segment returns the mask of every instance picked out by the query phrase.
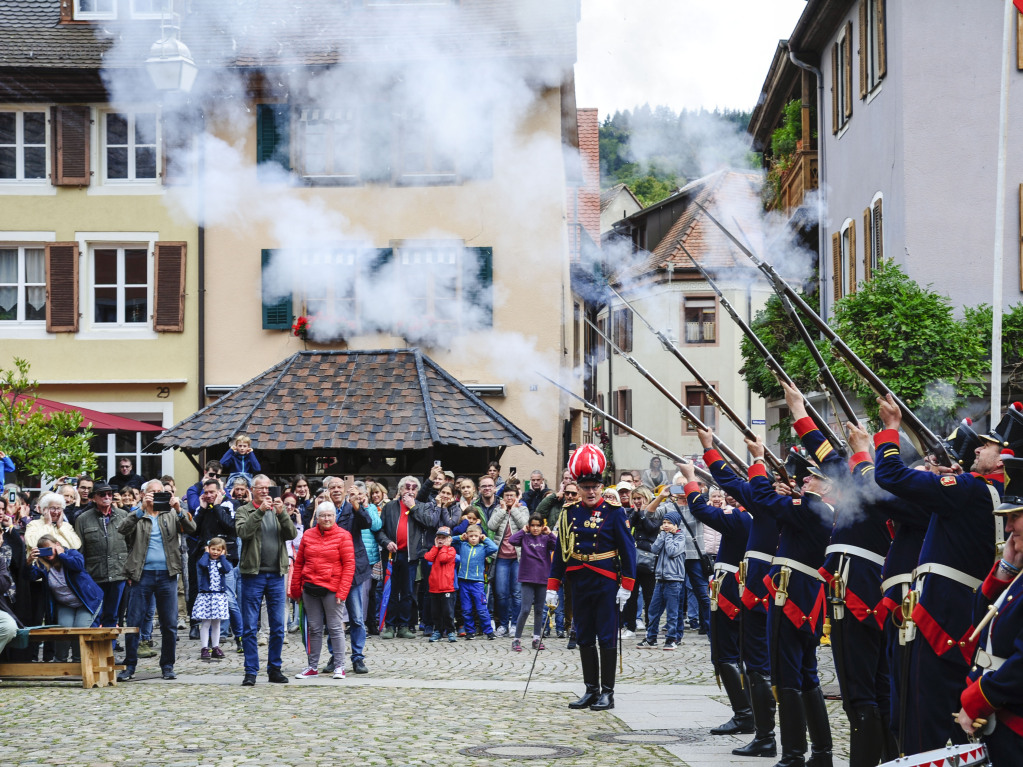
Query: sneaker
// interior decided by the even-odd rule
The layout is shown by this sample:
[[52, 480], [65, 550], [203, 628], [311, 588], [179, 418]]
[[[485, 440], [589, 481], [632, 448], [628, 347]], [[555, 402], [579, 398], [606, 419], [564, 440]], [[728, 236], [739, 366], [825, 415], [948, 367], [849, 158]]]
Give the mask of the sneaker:
[[673, 641], [669, 640], [664, 644], [663, 650], [668, 651], [674, 651], [677, 647], [677, 643]]
[[296, 633], [301, 629], [301, 625], [298, 623], [291, 623], [287, 629], [288, 633]]
[[637, 632], [640, 631], [645, 630], [646, 626], [645, 627], [645, 622], [641, 619], [637, 619], [636, 622], [636, 628]]
[[459, 629], [458, 633], [458, 637], [464, 637], [467, 635], [466, 631], [464, 627], [463, 627]]
[[310, 666], [306, 668], [302, 671], [295, 675], [295, 678], [306, 678], [318, 676], [318, 672], [316, 668]]
[[485, 634], [487, 640], [492, 641], [496, 638], [493, 632], [491, 632]]
[[402, 627], [398, 629], [396, 634], [397, 638], [408, 639], [414, 639], [416, 636], [415, 632], [406, 627]]
[[442, 638], [440, 632], [434, 632], [429, 638], [429, 642], [433, 643], [438, 641]]
[[387, 640], [394, 639], [396, 635], [396, 629], [392, 626], [387, 626], [380, 634], [381, 639]]
[[333, 673], [337, 665], [335, 656], [331, 655], [325, 667], [323, 668], [322, 673], [327, 674]]
[[236, 649], [236, 654], [244, 654], [244, 648], [240, 637], [235, 637]]
[[657, 642], [656, 638], [650, 639], [652, 638], [646, 637], [636, 646], [640, 648], [655, 647], [657, 646]]
[[256, 686], [256, 675], [252, 674], [245, 674], [243, 679], [242, 686]]
[[632, 638], [636, 636], [635, 632], [631, 631], [632, 630], [625, 629], [622, 633], [622, 637], [625, 638]]
[[170, 681], [171, 680], [175, 680], [177, 677], [175, 673], [172, 669], [167, 669], [162, 672], [162, 679]]
[[496, 636], [500, 637], [504, 637], [508, 636], [509, 632], [508, 627], [502, 626], [497, 628], [495, 632]]
[[151, 658], [156, 656], [159, 654], [153, 646], [153, 640], [149, 640], [144, 642], [140, 642], [137, 652], [137, 658]]
[[521, 652], [522, 648], [520, 640], [514, 639], [512, 645], [512, 650], [516, 652]]
[[532, 649], [537, 650], [544, 650], [546, 649], [541, 639], [533, 639], [532, 644]]
[[225, 655], [221, 648], [218, 646], [213, 648], [211, 653], [212, 659], [216, 660], [220, 660], [224, 659]]
[[363, 660], [359, 659], [353, 661], [353, 672], [356, 674], [365, 674], [369, 673], [367, 666]]
[[260, 634], [257, 641], [258, 646], [262, 647], [267, 646], [267, 636]]
[[338, 668], [334, 671], [332, 679], [336, 680], [345, 680], [346, 676], [344, 668]]
[[465, 641], [470, 641], [474, 638], [474, 634], [470, 632], [467, 632], [464, 637]]
[[200, 658], [201, 661], [211, 661], [211, 650], [205, 647], [201, 649]]
[[563, 639], [567, 636], [566, 635], [564, 631], [558, 631], [556, 635], [558, 639]]
[[269, 682], [274, 683], [285, 684], [289, 682], [289, 680], [287, 676], [283, 674], [282, 670], [278, 668], [270, 668], [268, 671], [268, 678]]
[[455, 633], [454, 632], [450, 632], [447, 636], [448, 641], [452, 643], [457, 642], [457, 638]]
[[127, 667], [119, 672], [116, 678], [118, 682], [125, 682], [129, 681], [134, 678], [135, 673], [135, 669], [132, 667]]

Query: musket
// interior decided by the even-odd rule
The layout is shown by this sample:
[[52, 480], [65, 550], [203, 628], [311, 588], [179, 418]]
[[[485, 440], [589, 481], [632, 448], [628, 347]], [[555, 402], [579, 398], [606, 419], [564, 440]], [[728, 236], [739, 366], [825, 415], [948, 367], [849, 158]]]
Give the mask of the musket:
[[[675, 357], [689, 372], [697, 381], [704, 390], [706, 395], [725, 417], [729, 419], [738, 429], [745, 439], [756, 440], [757, 436], [701, 374], [698, 370], [664, 334], [653, 326], [637, 309], [616, 290], [612, 286], [608, 285], [609, 290], [655, 335], [665, 349]], [[765, 459], [770, 468], [779, 474], [784, 482], [788, 483], [789, 479], [783, 461], [765, 447]]]
[[[793, 381], [748, 324], [744, 321], [723, 294], [721, 290], [705, 270], [685, 247], [679, 243], [683, 250], [717, 295], [722, 306], [754, 346], [763, 359], [769, 370], [781, 381], [795, 387]], [[822, 434], [841, 455], [845, 455], [845, 443], [841, 441], [804, 395], [804, 405], [809, 416]]]
[[950, 466], [953, 460], [939, 439], [902, 401], [852, 350], [835, 332], [776, 271], [771, 265], [759, 258], [742, 243], [700, 203], [694, 202], [715, 225], [773, 282], [812, 323], [831, 344], [833, 349], [877, 396], [883, 398], [890, 393], [902, 414], [902, 427], [921, 455], [933, 455], [941, 465]]
[[[679, 410], [680, 416], [694, 428], [705, 431], [710, 431], [709, 427], [690, 409], [676, 396], [661, 383], [634, 358], [623, 350], [588, 318], [584, 317], [585, 323], [627, 361]], [[738, 475], [742, 478], [748, 476], [748, 465], [725, 443], [714, 433], [713, 438], [715, 448], [724, 455]]]
[[[690, 459], [684, 457], [655, 442], [622, 421], [609, 414], [602, 409], [536, 370], [539, 376], [582, 403], [592, 412], [598, 415], [630, 434], [636, 437], [651, 448], [676, 462], [685, 463], [693, 463]], [[709, 486], [718, 486], [710, 472], [698, 466], [693, 465], [696, 475]]]

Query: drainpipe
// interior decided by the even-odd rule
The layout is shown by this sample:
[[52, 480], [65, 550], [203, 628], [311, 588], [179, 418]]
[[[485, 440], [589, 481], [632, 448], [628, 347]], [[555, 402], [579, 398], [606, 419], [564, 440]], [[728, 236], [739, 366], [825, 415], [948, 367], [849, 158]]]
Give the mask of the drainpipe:
[[817, 203], [818, 211], [819, 245], [818, 279], [820, 315], [826, 319], [828, 313], [825, 272], [828, 261], [825, 257], [827, 250], [827, 236], [825, 216], [826, 206], [826, 167], [824, 119], [824, 79], [821, 70], [798, 59], [795, 52], [789, 48], [789, 59], [796, 66], [813, 74], [816, 78], [818, 86], [818, 176], [819, 181]]
[[[199, 138], [197, 157], [197, 209], [196, 214], [198, 226], [197, 260], [198, 284], [197, 290], [198, 310], [197, 333], [198, 333], [197, 352], [198, 409], [202, 409], [205, 405], [205, 303], [205, 213], [204, 190], [205, 150], [205, 128]], [[201, 455], [202, 465], [206, 463], [206, 451], [202, 450]], [[204, 113], [199, 117], [204, 123]]]

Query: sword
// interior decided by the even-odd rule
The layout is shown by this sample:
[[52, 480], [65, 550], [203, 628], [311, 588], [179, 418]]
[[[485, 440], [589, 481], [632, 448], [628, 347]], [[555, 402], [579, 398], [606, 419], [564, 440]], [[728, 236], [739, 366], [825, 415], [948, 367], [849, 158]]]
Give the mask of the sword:
[[779, 697], [777, 684], [778, 674], [777, 675], [781, 617], [784, 606], [788, 598], [787, 590], [791, 569], [783, 565], [777, 574], [778, 579], [774, 601], [769, 611], [770, 629], [770, 641], [772, 690], [777, 704]]
[[717, 641], [717, 613], [719, 610], [718, 599], [718, 595], [720, 591], [720, 585], [715, 573], [713, 579], [710, 584], [710, 609], [709, 622], [711, 654], [711, 659], [714, 670], [715, 679], [720, 691], [722, 688], [717, 661], [718, 654]]
[[[536, 644], [537, 646], [532, 664], [523, 694], [523, 700], [525, 699], [528, 689], [536, 664], [542, 642], [542, 640]], [[547, 606], [545, 606], [544, 622], [545, 624], [550, 620], [551, 608], [548, 604]]]

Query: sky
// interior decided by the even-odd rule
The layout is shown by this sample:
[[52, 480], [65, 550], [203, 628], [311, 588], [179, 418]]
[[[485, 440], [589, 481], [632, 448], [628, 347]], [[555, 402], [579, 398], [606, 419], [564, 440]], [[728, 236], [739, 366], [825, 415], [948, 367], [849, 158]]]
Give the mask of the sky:
[[577, 102], [579, 107], [598, 108], [601, 120], [607, 114], [645, 104], [666, 105], [679, 112], [682, 108], [714, 108], [753, 109], [779, 40], [788, 37], [806, 4], [806, 0], [582, 0], [576, 73]]

